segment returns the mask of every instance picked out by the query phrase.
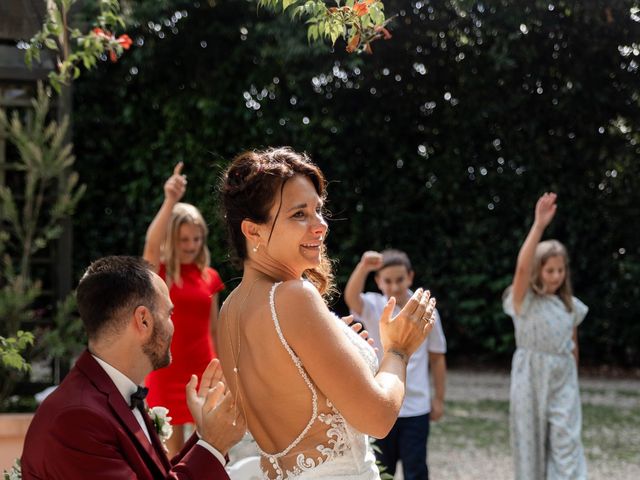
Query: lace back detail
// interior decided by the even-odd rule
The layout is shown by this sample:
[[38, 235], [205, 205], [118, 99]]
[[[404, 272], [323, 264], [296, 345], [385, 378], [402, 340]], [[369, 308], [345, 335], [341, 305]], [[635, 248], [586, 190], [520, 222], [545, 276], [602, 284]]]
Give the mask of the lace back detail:
[[297, 446], [308, 432], [318, 417], [318, 398], [316, 390], [302, 365], [301, 361], [289, 346], [282, 332], [277, 315], [275, 307], [275, 289], [283, 282], [278, 282], [273, 285], [270, 291], [269, 301], [272, 316], [277, 334], [283, 346], [290, 356], [298, 371], [312, 394], [312, 415], [307, 424], [300, 434], [283, 450], [274, 454], [265, 453], [258, 445], [259, 452], [268, 459], [278, 474], [281, 475], [282, 471], [277, 465], [277, 459], [286, 455], [296, 446]]
[[[283, 451], [270, 454], [257, 447], [263, 459], [261, 467], [266, 478], [276, 480], [292, 479], [302, 476], [315, 479], [337, 476], [363, 480], [379, 480], [379, 475], [374, 456], [370, 448], [367, 436], [358, 432], [349, 425], [328, 399], [321, 413], [318, 404], [318, 394], [314, 385], [304, 368], [302, 362], [289, 345], [283, 335], [275, 308], [275, 290], [282, 282], [272, 285], [269, 296], [270, 309], [276, 332], [283, 346], [291, 358], [299, 373], [312, 395], [312, 415], [304, 429]], [[370, 355], [376, 365], [371, 367], [377, 369], [377, 358], [372, 348], [340, 320], [337, 316], [336, 320], [348, 337], [356, 346], [365, 359]], [[318, 421], [318, 431], [312, 431], [313, 425]], [[308, 445], [302, 442], [309, 434]], [[265, 461], [269, 462], [269, 472], [266, 468]]]

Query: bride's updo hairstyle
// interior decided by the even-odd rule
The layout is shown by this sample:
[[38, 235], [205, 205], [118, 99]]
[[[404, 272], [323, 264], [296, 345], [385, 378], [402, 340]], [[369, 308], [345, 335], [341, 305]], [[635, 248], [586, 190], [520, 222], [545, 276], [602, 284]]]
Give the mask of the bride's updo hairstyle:
[[[321, 171], [306, 154], [298, 153], [287, 147], [269, 149], [262, 151], [250, 151], [244, 152], [235, 157], [223, 175], [220, 189], [224, 218], [228, 232], [228, 237], [239, 267], [247, 257], [247, 246], [245, 237], [241, 230], [241, 223], [245, 218], [261, 225], [272, 222], [270, 234], [267, 243], [269, 242], [282, 206], [282, 192], [287, 181], [296, 175], [302, 175], [309, 178], [320, 198], [324, 201], [326, 197], [326, 181]], [[323, 243], [320, 266], [304, 271], [304, 277], [314, 284], [322, 295], [331, 294], [333, 287], [333, 276], [330, 261], [326, 253], [326, 248]], [[277, 197], [277, 192], [281, 192], [279, 203], [274, 219], [269, 217], [269, 212]]]

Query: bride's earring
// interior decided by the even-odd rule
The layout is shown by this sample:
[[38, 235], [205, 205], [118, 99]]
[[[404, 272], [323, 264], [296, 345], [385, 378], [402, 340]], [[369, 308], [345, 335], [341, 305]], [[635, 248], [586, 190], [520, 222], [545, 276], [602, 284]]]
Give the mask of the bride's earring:
[[259, 248], [260, 244], [258, 244], [252, 248], [252, 251], [255, 253], [257, 253]]

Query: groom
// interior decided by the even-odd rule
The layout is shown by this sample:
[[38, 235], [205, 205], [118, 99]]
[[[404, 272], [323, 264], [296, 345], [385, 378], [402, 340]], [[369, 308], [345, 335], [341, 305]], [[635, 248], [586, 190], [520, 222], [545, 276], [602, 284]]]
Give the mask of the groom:
[[27, 433], [21, 462], [23, 479], [76, 480], [167, 479], [229, 479], [224, 469], [225, 457], [229, 449], [242, 438], [245, 431], [244, 418], [235, 418], [239, 409], [234, 407], [232, 397], [225, 389], [218, 360], [212, 361], [203, 374], [200, 386], [196, 392], [197, 376], [193, 376], [187, 387], [187, 403], [196, 423], [197, 431], [171, 462], [167, 458], [160, 440], [144, 406], [144, 389], [138, 387], [152, 370], [164, 367], [171, 362], [170, 344], [173, 333], [171, 314], [173, 308], [166, 285], [160, 277], [151, 271], [145, 261], [135, 257], [113, 256], [103, 258], [91, 264], [80, 281], [77, 291], [78, 309], [88, 335], [88, 348], [56, 391], [47, 398], [38, 409]]

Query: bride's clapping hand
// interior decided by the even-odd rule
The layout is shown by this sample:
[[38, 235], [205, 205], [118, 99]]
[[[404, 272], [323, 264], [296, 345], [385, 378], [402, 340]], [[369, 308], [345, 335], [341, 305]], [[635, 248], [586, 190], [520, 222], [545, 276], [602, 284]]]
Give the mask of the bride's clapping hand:
[[376, 352], [378, 349], [375, 345], [374, 339], [370, 338], [369, 333], [365, 328], [363, 324], [359, 321], [355, 321], [353, 315], [347, 315], [349, 316], [341, 317], [341, 320], [348, 326], [372, 347], [373, 347]]
[[396, 316], [391, 318], [392, 313], [395, 306], [395, 298], [391, 298], [385, 307], [380, 322], [380, 331], [381, 341], [384, 351], [393, 351], [410, 356], [421, 344], [432, 330], [435, 320], [434, 312], [436, 303], [435, 298], [430, 298], [430, 292], [419, 288]]

